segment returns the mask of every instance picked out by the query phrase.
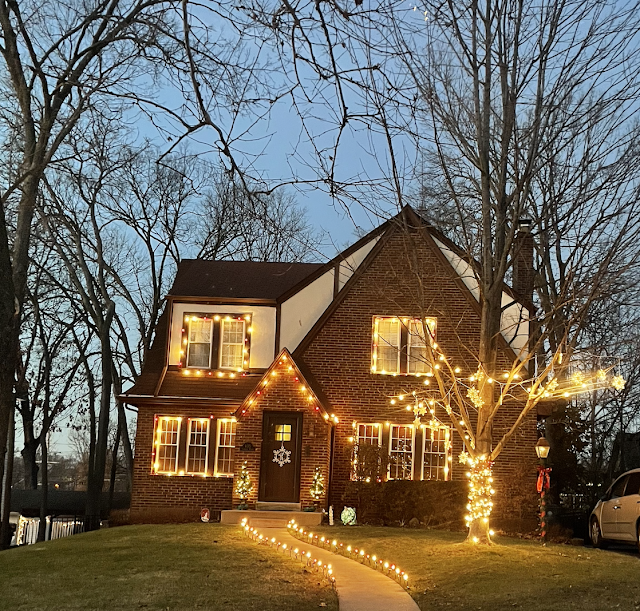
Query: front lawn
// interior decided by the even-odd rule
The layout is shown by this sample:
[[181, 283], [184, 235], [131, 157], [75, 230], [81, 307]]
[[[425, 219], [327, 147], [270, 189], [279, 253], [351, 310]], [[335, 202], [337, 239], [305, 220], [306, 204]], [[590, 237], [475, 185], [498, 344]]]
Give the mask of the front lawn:
[[199, 609], [241, 611], [300, 611], [316, 609], [324, 603], [329, 610], [337, 611], [337, 600], [330, 587], [314, 573], [307, 573], [299, 563], [258, 545], [243, 536], [238, 527], [203, 524], [131, 526], [103, 530], [36, 545], [0, 552], [0, 609], [15, 611], [161, 610], [166, 611]]
[[451, 611], [494, 611], [521, 609], [528, 611], [599, 611], [610, 609], [640, 610], [640, 560], [637, 553], [624, 554], [581, 547], [558, 545], [543, 546], [535, 542], [499, 537], [491, 548], [465, 544], [463, 534], [437, 531], [366, 527], [324, 527], [315, 531], [350, 544], [395, 563], [409, 574], [412, 594], [421, 608], [426, 611], [446, 610]]

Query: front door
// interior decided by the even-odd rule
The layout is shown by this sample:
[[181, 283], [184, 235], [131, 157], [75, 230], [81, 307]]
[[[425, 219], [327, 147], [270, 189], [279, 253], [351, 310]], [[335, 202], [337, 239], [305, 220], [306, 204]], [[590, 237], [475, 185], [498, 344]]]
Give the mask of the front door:
[[259, 491], [259, 500], [267, 502], [286, 502], [295, 503], [299, 502], [302, 425], [302, 413], [292, 412], [274, 412], [264, 411], [263, 416], [263, 430], [261, 464]]

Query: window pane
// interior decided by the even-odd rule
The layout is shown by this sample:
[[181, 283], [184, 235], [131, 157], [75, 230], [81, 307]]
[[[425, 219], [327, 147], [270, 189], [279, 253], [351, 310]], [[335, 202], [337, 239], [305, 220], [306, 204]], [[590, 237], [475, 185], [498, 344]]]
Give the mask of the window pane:
[[429, 372], [431, 368], [427, 361], [427, 355], [425, 337], [425, 330], [428, 334], [429, 330], [425, 328], [420, 320], [412, 320], [409, 325], [408, 332], [408, 373], [425, 373]]
[[635, 495], [640, 493], [640, 472], [639, 472], [629, 474], [629, 479], [626, 488], [625, 492], [625, 496], [631, 495]]
[[235, 439], [236, 425], [235, 421], [224, 419], [218, 419], [218, 435], [216, 453], [216, 475], [233, 475], [233, 468], [235, 445]]
[[292, 426], [289, 424], [283, 424], [279, 425], [275, 425], [275, 441], [291, 441], [291, 434]]
[[177, 462], [180, 422], [180, 418], [160, 417], [158, 420], [156, 432], [156, 452], [154, 464], [154, 471], [157, 473], [175, 473], [177, 470]]
[[187, 472], [197, 474], [206, 474], [207, 470], [207, 455], [208, 443], [209, 419], [191, 419], [189, 422], [189, 429], [187, 451], [188, 460], [187, 461]]
[[203, 318], [205, 317], [189, 316], [189, 321], [187, 355], [187, 367], [195, 367], [210, 368], [211, 344], [213, 320]]
[[245, 344], [245, 320], [223, 320], [221, 327], [221, 347], [220, 366], [224, 368], [243, 369], [243, 364]]
[[443, 427], [433, 428], [427, 427], [424, 432], [423, 480], [440, 480], [444, 481], [449, 479], [449, 468], [451, 453], [450, 432], [448, 428]]
[[624, 491], [625, 486], [628, 476], [624, 476], [619, 479], [614, 485], [612, 489], [611, 497], [616, 498], [622, 496]]
[[389, 479], [412, 479], [413, 453], [413, 428], [408, 425], [391, 425], [390, 449], [390, 458]]
[[354, 447], [353, 451], [351, 480], [368, 480], [382, 478], [380, 454], [380, 425], [374, 423], [372, 424], [357, 424], [357, 435], [354, 440]]
[[376, 370], [392, 373], [399, 373], [400, 328], [400, 321], [396, 318], [377, 318], [377, 325]]

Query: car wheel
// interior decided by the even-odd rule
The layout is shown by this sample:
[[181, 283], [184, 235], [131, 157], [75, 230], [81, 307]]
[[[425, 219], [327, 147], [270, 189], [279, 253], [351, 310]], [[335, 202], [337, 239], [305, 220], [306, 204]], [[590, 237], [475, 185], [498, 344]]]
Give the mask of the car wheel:
[[602, 548], [607, 547], [602, 537], [600, 526], [598, 520], [594, 517], [591, 522], [590, 529], [590, 534], [592, 545], [596, 548]]

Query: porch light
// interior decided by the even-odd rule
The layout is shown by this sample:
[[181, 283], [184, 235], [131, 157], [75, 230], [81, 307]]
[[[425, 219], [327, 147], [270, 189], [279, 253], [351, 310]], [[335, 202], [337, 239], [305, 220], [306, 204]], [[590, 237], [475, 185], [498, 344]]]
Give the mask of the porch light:
[[550, 450], [550, 446], [548, 442], [544, 437], [540, 437], [537, 442], [535, 448], [538, 458], [543, 460], [547, 458]]

